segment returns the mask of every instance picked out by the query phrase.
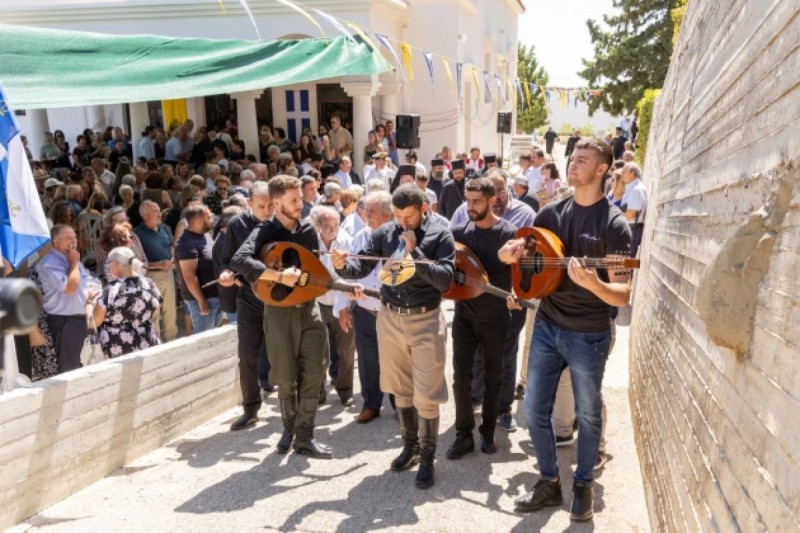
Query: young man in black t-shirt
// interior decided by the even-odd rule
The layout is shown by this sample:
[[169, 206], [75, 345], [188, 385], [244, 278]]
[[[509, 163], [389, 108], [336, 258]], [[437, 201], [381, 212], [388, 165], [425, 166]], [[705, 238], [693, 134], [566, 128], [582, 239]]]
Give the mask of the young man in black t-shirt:
[[[453, 388], [456, 407], [456, 440], [447, 452], [447, 459], [457, 459], [474, 450], [473, 430], [475, 425], [472, 403], [472, 387], [473, 361], [477, 347], [482, 347], [485, 390], [481, 414], [483, 421], [479, 429], [482, 438], [481, 451], [490, 455], [497, 451], [494, 434], [498, 416], [503, 370], [503, 358], [510, 315], [504, 300], [490, 294], [484, 294], [474, 299], [456, 302], [455, 311], [452, 327], [454, 379]], [[511, 289], [511, 268], [499, 260], [498, 251], [516, 234], [516, 226], [494, 214], [493, 208], [497, 200], [495, 186], [490, 178], [477, 178], [466, 184], [465, 191], [469, 221], [452, 228], [454, 239], [471, 250], [481, 262], [487, 273], [491, 284], [507, 291]]]
[[[519, 511], [534, 511], [550, 505], [562, 505], [562, 498], [555, 438], [551, 419], [556, 391], [562, 370], [570, 368], [579, 427], [577, 467], [574, 476], [571, 518], [577, 521], [591, 520], [593, 516], [593, 469], [597, 457], [602, 429], [601, 408], [601, 389], [603, 375], [611, 341], [611, 306], [622, 307], [628, 305], [631, 291], [627, 275], [583, 268], [575, 257], [601, 257], [630, 251], [631, 232], [622, 212], [603, 197], [603, 181], [612, 163], [611, 146], [594, 139], [577, 142], [569, 170], [569, 184], [575, 188], [575, 195], [545, 207], [537, 216], [537, 226], [554, 232], [564, 244], [566, 256], [571, 257], [567, 274], [555, 293], [541, 300], [534, 328], [529, 358], [528, 381], [525, 397], [525, 410], [541, 474], [533, 490], [514, 502]], [[518, 262], [523, 252], [524, 240], [512, 240], [500, 250], [499, 258], [507, 263]]]

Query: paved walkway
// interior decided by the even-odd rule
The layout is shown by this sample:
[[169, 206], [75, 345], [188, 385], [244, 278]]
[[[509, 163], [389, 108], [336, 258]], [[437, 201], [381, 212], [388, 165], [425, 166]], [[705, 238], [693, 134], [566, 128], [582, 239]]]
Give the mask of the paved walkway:
[[[595, 523], [570, 525], [567, 504], [529, 515], [515, 514], [512, 500], [529, 489], [536, 480], [535, 459], [521, 413], [515, 412], [522, 429], [510, 434], [498, 430], [499, 452], [492, 457], [476, 453], [456, 462], [444, 459], [444, 451], [454, 439], [454, 407], [452, 400], [443, 407], [435, 487], [424, 492], [413, 487], [415, 470], [397, 474], [387, 468], [401, 445], [397, 426], [387, 402], [383, 416], [369, 425], [357, 425], [353, 419], [359, 408], [344, 409], [330, 392], [327, 404], [319, 410], [317, 436], [336, 451], [334, 461], [316, 461], [297, 455], [279, 456], [275, 451], [281, 428], [277, 402], [273, 397], [261, 412], [262, 421], [250, 431], [228, 432], [228, 425], [239, 413], [238, 409], [226, 412], [162, 448], [143, 457], [102, 480], [17, 526], [14, 531], [114, 532], [137, 531], [321, 531], [355, 532], [384, 529], [403, 531], [573, 531], [649, 531], [640, 470], [633, 439], [627, 392], [628, 374], [627, 327], [622, 327], [606, 373], [604, 394], [608, 405], [608, 448], [610, 460], [596, 479]], [[571, 494], [570, 482], [576, 451], [574, 446], [559, 449], [565, 495]], [[452, 318], [452, 304], [446, 312]]]

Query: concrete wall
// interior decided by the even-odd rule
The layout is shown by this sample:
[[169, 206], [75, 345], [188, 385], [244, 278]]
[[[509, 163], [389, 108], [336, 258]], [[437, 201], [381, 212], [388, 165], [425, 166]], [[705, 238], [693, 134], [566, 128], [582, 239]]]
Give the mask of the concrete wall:
[[800, 527], [800, 361], [800, 283], [797, 273], [800, 245], [800, 195], [797, 188], [800, 153], [800, 3], [795, 0], [722, 0], [714, 2], [691, 1], [652, 127], [645, 175], [651, 198], [646, 224], [642, 271], [637, 275], [632, 332], [631, 403], [652, 524], [657, 531], [797, 531]]
[[36, 383], [34, 387], [0, 395], [0, 503], [0, 529], [4, 529], [67, 497], [142, 455], [195, 427], [239, 402], [237, 363], [237, 337], [235, 327], [229, 326], [92, 366]]

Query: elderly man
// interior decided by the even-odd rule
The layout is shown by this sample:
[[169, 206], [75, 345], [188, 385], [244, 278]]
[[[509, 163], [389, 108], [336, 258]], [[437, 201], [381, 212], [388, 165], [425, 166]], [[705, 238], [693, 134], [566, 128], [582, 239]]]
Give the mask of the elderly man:
[[350, 156], [353, 150], [353, 139], [351, 133], [341, 125], [341, 118], [337, 116], [331, 117], [331, 128], [328, 132], [331, 145], [336, 151], [337, 157]]
[[[355, 348], [355, 336], [352, 330], [346, 331], [340, 325], [338, 315], [334, 314], [333, 309], [336, 297], [336, 292], [330, 291], [317, 299], [322, 318], [328, 330], [330, 361], [329, 372], [343, 406], [350, 407], [353, 403], [352, 397]], [[339, 213], [335, 209], [325, 206], [316, 206], [311, 213], [311, 218], [318, 233], [319, 249], [324, 252], [331, 252], [335, 250], [342, 250], [349, 251], [353, 240], [347, 232], [341, 230]], [[331, 255], [322, 255], [321, 260], [334, 277], [338, 277], [331, 263]], [[324, 403], [325, 397], [324, 381], [319, 403]]]
[[327, 182], [323, 188], [323, 198], [320, 205], [330, 206], [331, 207], [338, 211], [338, 204], [342, 189], [340, 185], [334, 182]]
[[541, 208], [537, 196], [530, 193], [528, 178], [523, 175], [515, 177], [513, 184], [513, 187], [516, 199], [526, 204], [537, 212]]
[[623, 196], [621, 205], [626, 219], [630, 225], [632, 235], [631, 252], [631, 257], [636, 257], [643, 236], [644, 222], [647, 205], [647, 188], [641, 180], [641, 169], [637, 163], [626, 163], [622, 170], [620, 177], [625, 184], [625, 192]]
[[194, 142], [190, 137], [185, 126], [181, 126], [175, 130], [173, 137], [166, 142], [164, 161], [174, 166], [180, 161], [184, 161], [188, 160], [192, 153]]
[[171, 233], [165, 224], [161, 223], [161, 211], [157, 203], [145, 199], [141, 204], [139, 209], [143, 222], [134, 229], [134, 233], [139, 239], [148, 261], [147, 277], [151, 279], [156, 285], [163, 298], [162, 302], [157, 311], [153, 314], [152, 319], [162, 341], [168, 342], [176, 338], [178, 333], [177, 326], [176, 290], [174, 276], [174, 247]]
[[348, 189], [352, 184], [351, 169], [352, 171], [352, 162], [349, 156], [343, 156], [339, 159], [338, 170], [333, 176], [333, 178], [337, 179], [343, 190], [344, 189]]
[[70, 371], [81, 367], [80, 355], [87, 333], [87, 323], [85, 306], [87, 302], [87, 283], [91, 278], [89, 271], [81, 264], [77, 236], [70, 226], [58, 224], [51, 229], [51, 249], [39, 262], [38, 271], [42, 287], [44, 309], [53, 340], [59, 373]]
[[98, 179], [102, 186], [107, 198], [112, 198], [113, 194], [113, 188], [116, 178], [115, 174], [106, 168], [104, 159], [101, 157], [94, 157], [91, 161], [91, 167], [94, 171]]

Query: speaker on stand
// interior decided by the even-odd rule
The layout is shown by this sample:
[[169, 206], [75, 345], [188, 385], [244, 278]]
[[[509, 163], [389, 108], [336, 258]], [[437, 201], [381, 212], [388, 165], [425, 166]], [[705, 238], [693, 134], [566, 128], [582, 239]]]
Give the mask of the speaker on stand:
[[420, 147], [419, 129], [420, 125], [420, 115], [416, 114], [410, 114], [406, 115], [397, 115], [395, 123], [396, 125], [396, 145], [398, 149], [415, 149]]
[[504, 161], [504, 134], [511, 134], [512, 112], [510, 111], [501, 111], [498, 113], [497, 126], [497, 133], [501, 133], [501, 139], [500, 156], [502, 161]]

